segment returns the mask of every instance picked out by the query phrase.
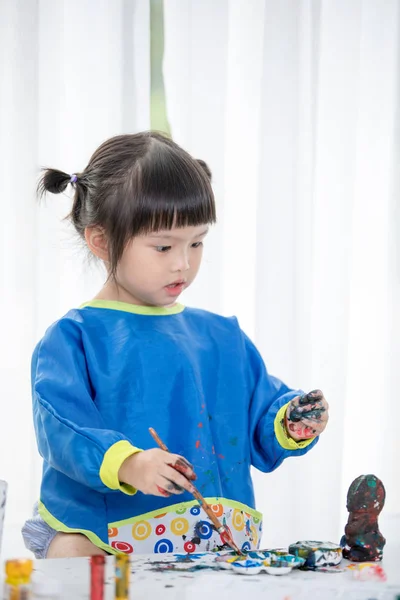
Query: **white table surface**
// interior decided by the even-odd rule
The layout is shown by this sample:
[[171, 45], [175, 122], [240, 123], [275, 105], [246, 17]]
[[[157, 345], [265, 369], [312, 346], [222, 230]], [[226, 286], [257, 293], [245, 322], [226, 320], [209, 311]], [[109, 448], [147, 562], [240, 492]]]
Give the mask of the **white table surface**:
[[[264, 574], [248, 576], [226, 571], [201, 570], [194, 572], [160, 572], [152, 570], [152, 563], [167, 555], [131, 556], [131, 575], [130, 598], [137, 600], [154, 600], [158, 598], [165, 600], [226, 600], [239, 600], [247, 597], [252, 600], [328, 600], [342, 598], [348, 600], [395, 600], [400, 593], [400, 577], [399, 544], [387, 544], [382, 564], [387, 575], [387, 582], [365, 582], [354, 580], [352, 571], [348, 570], [342, 573], [325, 573], [303, 572], [296, 569], [290, 575], [274, 576]], [[89, 597], [90, 568], [88, 559], [59, 559], [55, 560], [38, 560], [35, 564], [36, 576], [47, 576], [60, 582], [62, 590], [61, 600], [81, 600]], [[109, 556], [106, 560], [106, 569], [105, 600], [114, 599], [114, 558]], [[344, 560], [343, 565], [349, 564]]]

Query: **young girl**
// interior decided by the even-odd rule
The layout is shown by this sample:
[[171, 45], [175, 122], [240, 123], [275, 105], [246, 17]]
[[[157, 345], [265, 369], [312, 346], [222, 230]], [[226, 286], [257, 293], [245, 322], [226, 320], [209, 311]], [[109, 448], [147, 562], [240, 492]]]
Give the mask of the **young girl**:
[[[195, 280], [201, 262], [204, 239], [216, 218], [210, 171], [205, 163], [194, 159], [171, 140], [155, 132], [113, 137], [98, 148], [83, 172], [71, 175], [50, 168], [44, 172], [39, 191], [61, 193], [70, 184], [76, 189], [70, 218], [92, 254], [105, 263], [107, 279], [96, 298], [69, 312], [49, 328], [35, 350], [32, 363], [33, 414], [39, 452], [43, 458], [43, 476], [39, 501], [34, 517], [23, 526], [25, 545], [39, 557], [85, 556], [102, 553], [146, 553], [207, 551], [222, 545], [220, 537], [191, 494], [193, 481], [242, 549], [257, 549], [262, 532], [262, 515], [256, 511], [250, 466], [267, 473], [278, 467], [286, 457], [303, 455], [315, 444], [328, 419], [328, 405], [319, 390], [304, 396], [268, 374], [257, 349], [241, 330], [235, 318], [227, 318], [178, 304], [179, 295]], [[155, 448], [148, 427], [153, 427], [174, 455]]]

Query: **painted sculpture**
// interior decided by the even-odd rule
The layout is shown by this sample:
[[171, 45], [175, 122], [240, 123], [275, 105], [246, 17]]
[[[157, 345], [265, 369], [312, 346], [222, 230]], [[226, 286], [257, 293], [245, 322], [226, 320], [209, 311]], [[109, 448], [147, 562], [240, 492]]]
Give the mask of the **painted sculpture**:
[[345, 528], [345, 534], [342, 538], [341, 543], [343, 550], [343, 557], [354, 562], [381, 561], [383, 554], [383, 549], [386, 541], [379, 529], [378, 522], [378, 517], [384, 506], [386, 493], [382, 482], [374, 475], [361, 475], [361, 476], [354, 480], [349, 489], [347, 497], [347, 508], [349, 512], [348, 522]]

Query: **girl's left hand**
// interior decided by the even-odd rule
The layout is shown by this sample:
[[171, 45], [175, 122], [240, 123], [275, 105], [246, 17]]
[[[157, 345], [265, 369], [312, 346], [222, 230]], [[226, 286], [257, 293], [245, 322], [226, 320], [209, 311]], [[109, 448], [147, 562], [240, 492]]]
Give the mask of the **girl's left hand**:
[[320, 390], [316, 390], [293, 399], [287, 408], [285, 422], [287, 431], [290, 437], [296, 441], [308, 439], [318, 436], [324, 431], [329, 418], [329, 406], [323, 394]]

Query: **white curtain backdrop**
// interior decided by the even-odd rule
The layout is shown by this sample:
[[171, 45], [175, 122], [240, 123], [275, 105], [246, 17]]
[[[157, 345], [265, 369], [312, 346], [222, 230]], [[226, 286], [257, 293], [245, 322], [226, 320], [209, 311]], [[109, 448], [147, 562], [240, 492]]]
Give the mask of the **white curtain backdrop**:
[[[225, 314], [235, 314], [264, 356], [269, 371], [297, 388], [322, 388], [331, 406], [331, 422], [316, 448], [308, 456], [289, 460], [272, 475], [255, 474], [258, 508], [265, 513], [264, 546], [282, 546], [302, 538], [338, 541], [346, 520], [345, 495], [354, 476], [371, 471], [382, 478], [388, 493], [385, 515], [388, 523], [400, 513], [400, 443], [398, 438], [400, 373], [399, 122], [399, 2], [390, 0], [165, 0], [165, 52], [164, 71], [168, 116], [174, 139], [212, 167], [220, 221], [208, 240], [202, 272], [184, 302]], [[18, 531], [38, 493], [40, 466], [31, 425], [29, 365], [32, 348], [51, 322], [95, 293], [101, 282], [101, 270], [88, 267], [70, 231], [60, 219], [69, 211], [69, 198], [52, 197], [39, 209], [34, 202], [34, 185], [39, 165], [52, 165], [71, 172], [82, 170], [95, 146], [111, 135], [150, 128], [149, 6], [147, 0], [13, 0], [0, 0], [0, 162], [2, 322], [1, 359], [3, 398], [0, 407], [0, 477], [8, 480], [10, 489], [3, 554], [23, 553]]]

